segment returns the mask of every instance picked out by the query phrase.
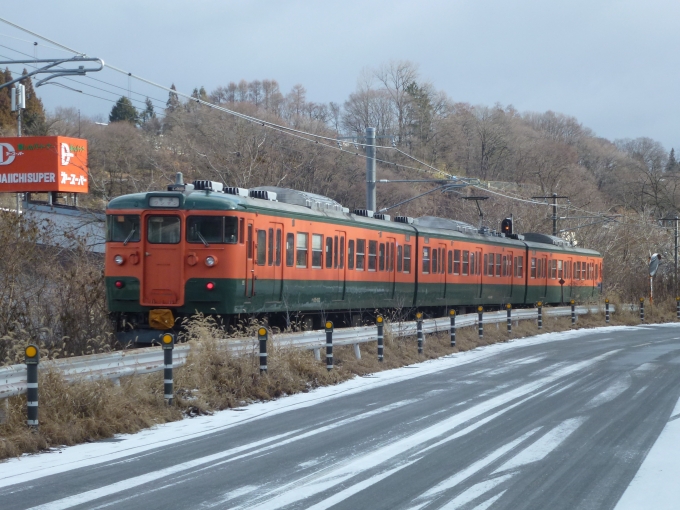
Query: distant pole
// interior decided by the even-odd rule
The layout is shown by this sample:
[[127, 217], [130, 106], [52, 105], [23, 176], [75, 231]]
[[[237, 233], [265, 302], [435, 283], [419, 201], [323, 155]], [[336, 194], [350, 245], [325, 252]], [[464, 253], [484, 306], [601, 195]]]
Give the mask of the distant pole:
[[548, 199], [552, 198], [552, 236], [558, 236], [557, 225], [557, 218], [558, 220], [557, 211], [557, 199], [567, 199], [567, 196], [558, 196], [555, 192], [550, 196], [535, 196], [530, 198], [535, 199]]
[[367, 127], [365, 140], [366, 146], [366, 184], [367, 210], [376, 211], [376, 160], [375, 137], [375, 128], [371, 127]]
[[678, 249], [679, 233], [678, 229], [679, 223], [679, 219], [677, 215], [675, 217], [675, 262], [674, 285], [674, 292], [677, 297], [678, 291]]

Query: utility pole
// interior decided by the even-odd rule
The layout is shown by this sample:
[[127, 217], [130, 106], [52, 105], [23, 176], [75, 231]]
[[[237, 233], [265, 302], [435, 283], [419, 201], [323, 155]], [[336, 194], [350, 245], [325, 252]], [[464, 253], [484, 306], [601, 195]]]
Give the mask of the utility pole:
[[[11, 89], [11, 111], [17, 111], [17, 136], [22, 137], [22, 109], [25, 109], [26, 105], [25, 92], [25, 86], [19, 82], [17, 85]], [[17, 214], [20, 214], [21, 208], [21, 193], [16, 193], [16, 208]]]
[[558, 220], [557, 211], [557, 199], [567, 199], [570, 197], [564, 196], [558, 196], [555, 192], [550, 196], [540, 196], [530, 197], [533, 199], [542, 199], [546, 200], [552, 198], [552, 226], [553, 224], [552, 231], [552, 235], [556, 237], [558, 235], [557, 226], [557, 218]]
[[366, 147], [366, 199], [367, 209], [371, 211], [376, 211], [376, 150], [375, 145], [376, 141], [375, 136], [375, 128], [371, 127], [366, 127], [366, 137], [365, 141]]

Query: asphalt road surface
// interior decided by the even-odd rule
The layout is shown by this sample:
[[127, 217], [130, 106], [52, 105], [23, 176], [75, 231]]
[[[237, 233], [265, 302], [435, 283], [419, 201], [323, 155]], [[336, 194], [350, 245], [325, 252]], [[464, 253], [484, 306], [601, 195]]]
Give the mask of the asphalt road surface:
[[[333, 509], [614, 509], [664, 428], [675, 419], [680, 391], [680, 326], [648, 326], [636, 328], [607, 328], [584, 333], [549, 336], [547, 341], [520, 340], [385, 373], [303, 395], [223, 413], [230, 421], [222, 426], [218, 416], [197, 418], [208, 428], [193, 434], [191, 419], [147, 433], [142, 443], [112, 442], [77, 447], [0, 464], [0, 507], [4, 510], [31, 508], [118, 508], [152, 510], [182, 508]], [[190, 427], [164, 442], [172, 427]]]

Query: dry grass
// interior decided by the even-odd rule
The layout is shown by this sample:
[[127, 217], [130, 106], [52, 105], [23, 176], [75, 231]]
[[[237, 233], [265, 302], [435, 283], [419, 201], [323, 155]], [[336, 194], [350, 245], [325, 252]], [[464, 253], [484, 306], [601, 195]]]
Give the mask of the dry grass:
[[[486, 325], [483, 339], [479, 338], [475, 327], [457, 329], [457, 346], [452, 350], [448, 334], [428, 335], [425, 340], [424, 354], [418, 355], [416, 338], [393, 338], [386, 327], [384, 363], [377, 362], [377, 347], [375, 343], [361, 345], [362, 360], [355, 359], [352, 346], [334, 348], [335, 369], [328, 373], [322, 351], [322, 361], [315, 361], [312, 352], [285, 348], [274, 341], [269, 346], [269, 374], [259, 374], [259, 358], [249, 351], [234, 357], [214, 339], [224, 335], [209, 319], [198, 319], [188, 330], [188, 340], [194, 344], [186, 364], [175, 370], [175, 386], [176, 398], [173, 406], [167, 406], [163, 399], [162, 373], [122, 378], [118, 386], [113, 381], [99, 380], [67, 384], [57, 372], [41, 372], [40, 377], [40, 429], [34, 432], [28, 430], [25, 424], [26, 396], [13, 397], [6, 400], [6, 422], [0, 425], [0, 459], [60, 446], [94, 441], [122, 433], [132, 433], [157, 424], [276, 398], [347, 380], [355, 376], [395, 368], [457, 352], [539, 333], [535, 321], [527, 320], [513, 326], [513, 333], [508, 336], [505, 323]], [[647, 322], [664, 322], [675, 320], [675, 302], [645, 307]], [[612, 314], [610, 325], [639, 325], [639, 312], [625, 310], [618, 305], [616, 314]], [[571, 329], [571, 317], [544, 317], [542, 334]], [[577, 328], [586, 328], [606, 325], [602, 313], [578, 316]]]

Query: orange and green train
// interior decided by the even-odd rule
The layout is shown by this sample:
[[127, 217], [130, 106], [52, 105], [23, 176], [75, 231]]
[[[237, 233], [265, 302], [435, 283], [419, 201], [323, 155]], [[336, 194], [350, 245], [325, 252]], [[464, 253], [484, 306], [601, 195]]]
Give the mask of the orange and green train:
[[350, 211], [326, 197], [271, 186], [252, 189], [230, 188], [208, 181], [197, 181], [192, 185], [172, 185], [167, 192], [150, 192], [122, 196], [111, 201], [107, 207], [106, 282], [108, 303], [120, 340], [152, 343], [165, 330], [175, 328], [178, 319], [201, 312], [233, 323], [250, 316], [266, 316], [272, 324], [283, 326], [298, 319], [311, 328], [328, 316], [340, 324], [356, 323], [363, 313], [389, 309], [418, 309], [442, 314], [450, 308], [515, 306], [588, 300], [600, 294], [603, 285], [602, 256], [595, 251], [573, 247], [559, 238], [538, 234], [504, 236], [452, 220], [430, 217], [416, 219], [374, 214], [364, 210]]

